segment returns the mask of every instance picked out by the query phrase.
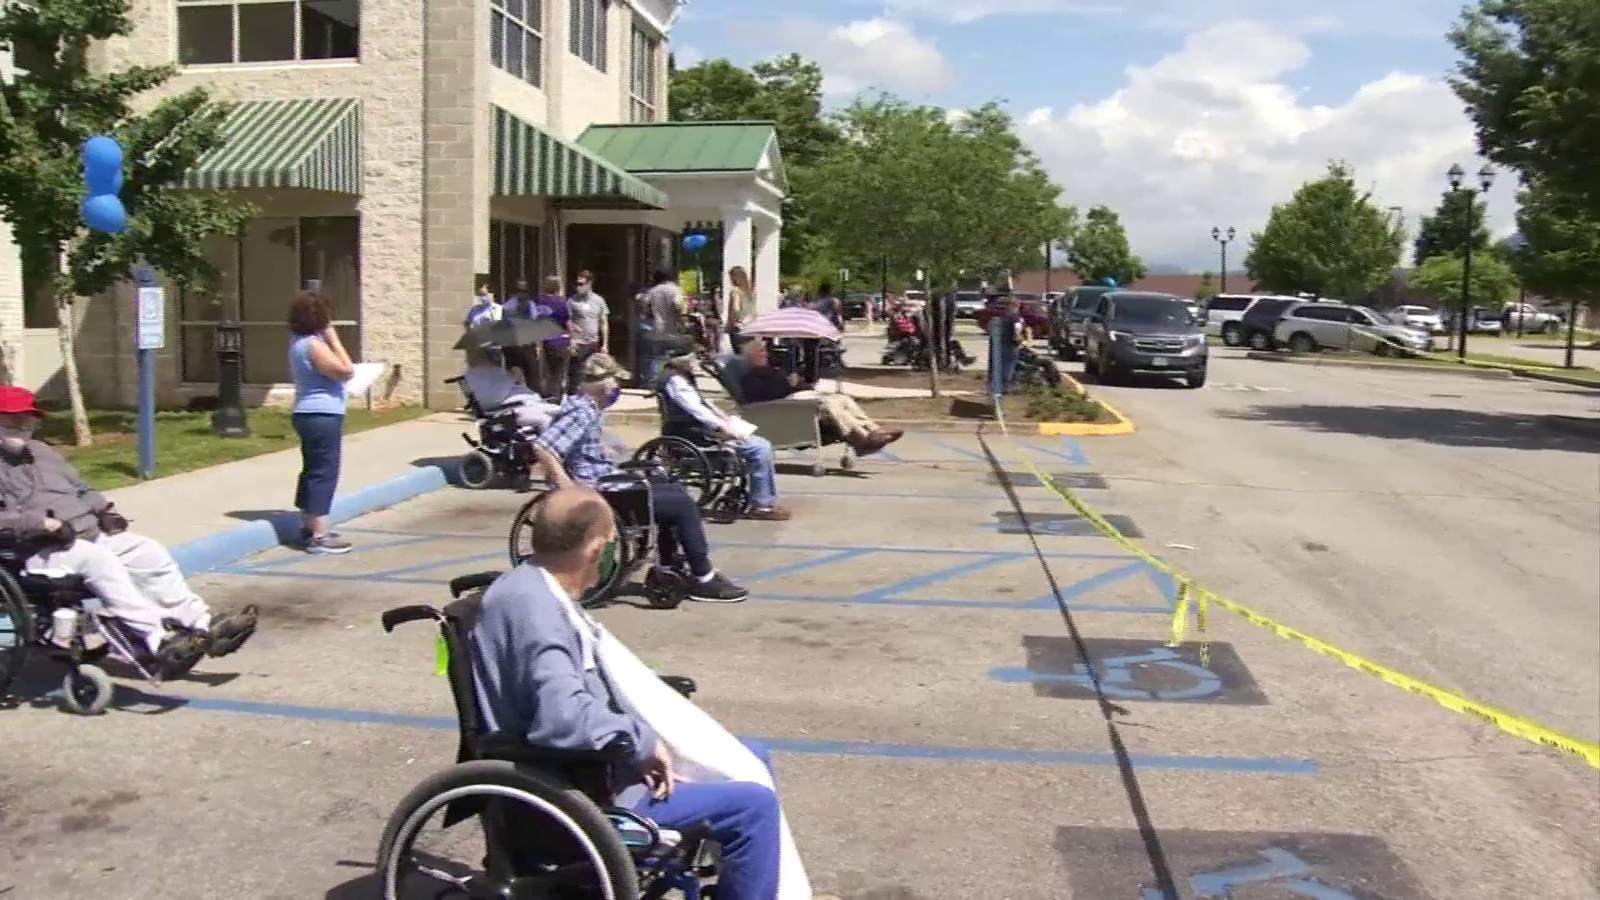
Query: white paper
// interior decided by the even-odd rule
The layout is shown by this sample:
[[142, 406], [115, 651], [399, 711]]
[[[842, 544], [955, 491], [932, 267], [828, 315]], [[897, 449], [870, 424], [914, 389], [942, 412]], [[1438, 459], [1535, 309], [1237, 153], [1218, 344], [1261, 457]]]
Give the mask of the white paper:
[[731, 416], [728, 420], [726, 430], [735, 437], [742, 440], [756, 433], [758, 427], [737, 416]]
[[347, 395], [356, 395], [363, 394], [374, 385], [387, 369], [386, 363], [356, 363], [353, 367], [354, 371], [351, 377], [345, 384]]

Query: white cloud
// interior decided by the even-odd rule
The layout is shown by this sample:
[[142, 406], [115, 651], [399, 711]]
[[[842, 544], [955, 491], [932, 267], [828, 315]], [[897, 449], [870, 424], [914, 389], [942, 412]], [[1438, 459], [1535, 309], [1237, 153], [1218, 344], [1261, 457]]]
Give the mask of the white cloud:
[[706, 55], [699, 47], [689, 46], [673, 48], [673, 55], [676, 66], [681, 69], [690, 68], [706, 60]]
[[[1083, 208], [1102, 202], [1120, 211], [1135, 247], [1147, 261], [1216, 268], [1216, 248], [1208, 236], [1212, 225], [1237, 226], [1242, 237], [1229, 262], [1242, 261], [1250, 233], [1263, 226], [1273, 204], [1287, 200], [1301, 183], [1321, 176], [1329, 160], [1344, 159], [1354, 166], [1359, 186], [1372, 190], [1379, 206], [1402, 206], [1410, 229], [1437, 205], [1447, 167], [1457, 161], [1475, 170], [1473, 133], [1456, 97], [1440, 78], [1395, 71], [1367, 84], [1338, 106], [1305, 105], [1283, 79], [1311, 61], [1307, 46], [1280, 30], [1258, 22], [1233, 22], [1191, 33], [1180, 50], [1147, 67], [1128, 67], [1124, 84], [1108, 97], [1058, 113], [1046, 108], [1027, 113], [1017, 127], [1065, 191], [1067, 199]], [[1490, 227], [1498, 233], [1511, 229], [1515, 177], [1506, 174], [1490, 197]]]
[[745, 38], [765, 42], [782, 41], [785, 51], [794, 51], [821, 64], [824, 74], [824, 92], [831, 95], [849, 95], [872, 87], [919, 93], [938, 91], [954, 81], [954, 72], [936, 45], [916, 34], [905, 22], [879, 17], [836, 25], [805, 18], [787, 18], [758, 25], [739, 25], [734, 29]]

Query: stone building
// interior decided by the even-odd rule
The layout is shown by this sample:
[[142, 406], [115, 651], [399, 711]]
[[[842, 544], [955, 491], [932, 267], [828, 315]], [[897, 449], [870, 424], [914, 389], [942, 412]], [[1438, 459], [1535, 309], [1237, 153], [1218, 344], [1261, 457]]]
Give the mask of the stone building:
[[[231, 106], [223, 145], [204, 157], [185, 178], [186, 189], [223, 191], [256, 210], [242, 237], [213, 238], [206, 251], [223, 275], [214, 295], [168, 293], [166, 346], [158, 355], [158, 403], [171, 406], [214, 393], [217, 367], [213, 343], [219, 321], [241, 322], [247, 399], [257, 402], [287, 397], [285, 309], [297, 290], [313, 286], [331, 297], [343, 336], [358, 358], [390, 366], [375, 392], [379, 401], [453, 407], [460, 397], [443, 379], [460, 371], [460, 353], [451, 350], [479, 279], [502, 297], [519, 281], [591, 270], [613, 309], [611, 330], [624, 357], [632, 350], [633, 299], [656, 267], [674, 267], [681, 234], [689, 227], [721, 229], [727, 247], [724, 269], [741, 264], [756, 274], [759, 305], [775, 308], [784, 177], [773, 126], [757, 122], [666, 124], [668, 35], [679, 8], [671, 0], [131, 0], [136, 33], [94, 48], [96, 66], [177, 63], [181, 73], [143, 102], [201, 84]], [[85, 390], [95, 404], [132, 404], [135, 395], [132, 285], [79, 303], [79, 363]], [[28, 300], [9, 240], [0, 245], [0, 334], [13, 380], [48, 393], [61, 389], [52, 308]], [[27, 78], [6, 59], [9, 75]]]

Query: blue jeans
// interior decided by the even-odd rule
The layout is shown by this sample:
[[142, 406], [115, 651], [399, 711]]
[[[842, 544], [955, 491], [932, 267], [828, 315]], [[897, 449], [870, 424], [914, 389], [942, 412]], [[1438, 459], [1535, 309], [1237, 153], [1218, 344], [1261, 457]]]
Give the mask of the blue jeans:
[[734, 444], [745, 463], [750, 476], [751, 502], [756, 509], [772, 508], [777, 502], [777, 491], [775, 478], [773, 449], [769, 441], [757, 434]]
[[[724, 849], [717, 893], [718, 900], [775, 900], [778, 892], [780, 849], [780, 808], [776, 794], [764, 786], [748, 782], [728, 782], [711, 784], [679, 783], [665, 801], [648, 797], [635, 806], [635, 811], [668, 829], [684, 829], [708, 820], [712, 836]], [[764, 746], [742, 740], [772, 772], [771, 757]]]
[[330, 513], [340, 473], [343, 415], [322, 413], [297, 413], [292, 415], [292, 424], [300, 440], [302, 457], [302, 469], [298, 479], [295, 500], [295, 507], [309, 516], [326, 516]]
[[989, 369], [989, 391], [991, 395], [999, 395], [1007, 393], [1014, 382], [1017, 363], [1017, 345], [1008, 345], [1002, 341], [991, 341], [992, 358]]

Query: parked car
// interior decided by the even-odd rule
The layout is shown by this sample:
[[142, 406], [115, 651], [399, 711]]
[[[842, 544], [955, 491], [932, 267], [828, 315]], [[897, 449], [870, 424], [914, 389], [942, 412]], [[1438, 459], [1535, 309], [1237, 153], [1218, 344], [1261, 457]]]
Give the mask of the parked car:
[[1276, 326], [1275, 341], [1298, 353], [1330, 349], [1352, 350], [1386, 355], [1397, 345], [1416, 351], [1425, 352], [1431, 349], [1431, 335], [1424, 329], [1400, 325], [1384, 319], [1368, 308], [1324, 301], [1298, 302], [1287, 310]]
[[1047, 307], [1066, 296], [1067, 292], [1065, 291], [1050, 290], [1044, 292], [1041, 299]]
[[[1306, 302], [1302, 299], [1277, 296], [1255, 297], [1236, 324], [1239, 344], [1248, 346], [1254, 350], [1261, 351], [1279, 349], [1275, 337], [1276, 327], [1286, 310], [1297, 303]], [[1226, 342], [1226, 331], [1222, 334]]]
[[841, 301], [841, 312], [846, 319], [866, 317], [873, 301], [873, 295], [858, 292], [846, 294]]
[[1508, 333], [1520, 330], [1523, 333], [1556, 333], [1563, 323], [1563, 317], [1543, 311], [1531, 304], [1514, 303], [1507, 305], [1501, 319], [1503, 330]]
[[958, 318], [973, 318], [986, 306], [982, 291], [958, 291], [955, 295], [955, 313]]
[[1050, 307], [1050, 346], [1059, 359], [1072, 360], [1081, 357], [1083, 348], [1085, 324], [1097, 305], [1099, 298], [1113, 289], [1109, 287], [1091, 285], [1075, 287]]
[[1013, 293], [1008, 295], [997, 295], [990, 298], [985, 307], [977, 312], [974, 317], [979, 327], [987, 333], [989, 321], [1001, 311], [1007, 299], [1017, 300], [1019, 304], [1019, 311], [1025, 326], [1034, 338], [1047, 338], [1051, 333], [1048, 312], [1037, 294], [1025, 293]]
[[1182, 299], [1172, 295], [1146, 292], [1110, 291], [1100, 297], [1085, 329], [1085, 370], [1107, 382], [1125, 375], [1150, 374], [1184, 378], [1190, 388], [1201, 388], [1207, 379], [1208, 351], [1206, 337]]
[[1425, 330], [1432, 334], [1441, 334], [1446, 331], [1444, 321], [1439, 312], [1429, 307], [1416, 305], [1402, 305], [1389, 311], [1388, 318], [1393, 324]]

